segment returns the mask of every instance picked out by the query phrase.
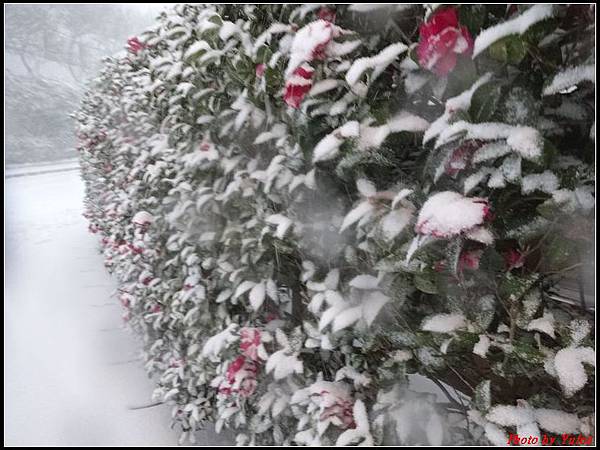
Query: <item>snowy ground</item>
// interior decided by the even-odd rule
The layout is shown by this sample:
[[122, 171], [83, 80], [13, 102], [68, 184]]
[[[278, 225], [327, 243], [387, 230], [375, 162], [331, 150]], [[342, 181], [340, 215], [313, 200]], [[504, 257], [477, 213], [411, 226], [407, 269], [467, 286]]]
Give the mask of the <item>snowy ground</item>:
[[[116, 285], [104, 269], [95, 238], [89, 234], [82, 213], [83, 186], [77, 170], [5, 177], [5, 257], [4, 352], [5, 400], [4, 407], [5, 445], [130, 445], [139, 444], [154, 445], [177, 444], [177, 433], [169, 428], [170, 408], [161, 406], [131, 411], [128, 407], [149, 404], [152, 385], [136, 356], [137, 344], [133, 336], [123, 329], [117, 302], [110, 295]], [[198, 436], [198, 445], [215, 445], [227, 443], [222, 437], [207, 431]]]

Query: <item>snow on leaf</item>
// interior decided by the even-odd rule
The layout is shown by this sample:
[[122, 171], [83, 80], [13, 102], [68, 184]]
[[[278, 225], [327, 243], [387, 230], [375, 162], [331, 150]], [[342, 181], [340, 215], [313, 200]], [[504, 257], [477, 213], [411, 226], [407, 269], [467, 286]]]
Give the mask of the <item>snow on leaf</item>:
[[173, 388], [166, 393], [163, 398], [163, 401], [166, 402], [171, 398], [173, 397], [179, 393], [179, 389], [177, 388]]
[[313, 84], [313, 85], [308, 93], [308, 97], [314, 97], [334, 89], [341, 85], [341, 81], [334, 79], [326, 79], [324, 80], [320, 80]]
[[319, 321], [319, 331], [321, 331], [335, 319], [338, 314], [348, 307], [345, 303], [341, 303], [332, 306], [323, 313]]
[[501, 428], [494, 424], [488, 422], [484, 428], [486, 437], [492, 445], [497, 446], [508, 446], [508, 436]]
[[151, 224], [154, 220], [154, 218], [151, 214], [146, 211], [140, 211], [133, 216], [132, 222], [137, 225], [147, 225]]
[[464, 179], [463, 191], [464, 195], [468, 194], [479, 184], [488, 176], [491, 174], [492, 170], [488, 168], [483, 168]]
[[215, 358], [231, 343], [239, 339], [239, 336], [235, 333], [237, 329], [237, 324], [231, 323], [226, 329], [215, 335], [209, 338], [203, 346], [202, 355], [211, 359]]
[[283, 239], [287, 231], [293, 223], [291, 219], [288, 218], [281, 214], [274, 214], [266, 217], [266, 222], [272, 224], [277, 225], [275, 236], [279, 239]]
[[438, 135], [448, 126], [451, 118], [454, 113], [460, 110], [468, 110], [470, 107], [473, 95], [480, 86], [490, 81], [492, 74], [490, 73], [486, 73], [477, 80], [470, 88], [458, 95], [446, 101], [445, 112], [426, 129], [423, 138], [423, 144], [425, 144]]
[[370, 68], [380, 71], [384, 69], [390, 64], [402, 53], [409, 48], [403, 43], [396, 43], [388, 46], [375, 56], [356, 59], [346, 74], [346, 81], [351, 86], [355, 85], [360, 79], [363, 73]]
[[[518, 436], [524, 436], [531, 437], [532, 441], [531, 443], [526, 443], [522, 446], [538, 446], [538, 443], [541, 442], [540, 430], [535, 421], [531, 422], [517, 425], [516, 430]], [[537, 442], [534, 445], [533, 441]]]
[[379, 291], [375, 291], [368, 294], [363, 300], [363, 304], [362, 306], [363, 310], [362, 314], [364, 319], [366, 323], [370, 326], [375, 319], [378, 314], [383, 306], [389, 301], [389, 297], [388, 297]]
[[494, 237], [492, 233], [488, 229], [481, 227], [474, 227], [473, 229], [466, 233], [466, 237], [471, 240], [482, 243], [486, 245], [492, 245], [494, 241]]
[[266, 295], [274, 301], [277, 301], [279, 297], [279, 293], [277, 288], [277, 284], [271, 279], [266, 280]]
[[405, 188], [400, 190], [394, 198], [392, 202], [391, 207], [393, 210], [398, 204], [399, 203], [403, 204], [402, 203], [406, 197], [407, 197], [414, 192], [412, 191], [414, 190]]
[[515, 18], [493, 26], [482, 31], [475, 39], [473, 53], [473, 59], [484, 50], [494, 43], [503, 38], [510, 35], [520, 35], [526, 32], [534, 24], [553, 16], [554, 12], [553, 6], [548, 4], [539, 4], [533, 6], [523, 13]]
[[361, 178], [356, 181], [357, 188], [360, 194], [365, 197], [369, 197], [375, 194], [376, 190], [375, 185], [371, 182], [365, 179]]
[[591, 326], [590, 326], [589, 322], [583, 319], [575, 319], [570, 322], [569, 326], [570, 330], [570, 335], [574, 345], [579, 345], [589, 334], [591, 330]]
[[480, 163], [484, 161], [492, 160], [506, 155], [511, 152], [511, 148], [503, 142], [500, 141], [496, 142], [491, 142], [486, 144], [479, 148], [473, 156], [472, 161], [474, 163]]
[[262, 305], [264, 301], [266, 292], [265, 289], [265, 282], [261, 282], [257, 284], [250, 290], [249, 297], [250, 304], [254, 311], [257, 311]]
[[270, 141], [268, 140], [278, 139], [285, 136], [287, 130], [284, 124], [279, 123], [272, 126], [270, 131], [264, 132], [258, 135], [254, 141], [254, 144], [260, 144]]
[[364, 201], [360, 203], [346, 215], [342, 223], [340, 230], [341, 233], [347, 228], [355, 223], [364, 217], [371, 216], [375, 209], [375, 206], [368, 201]]
[[486, 358], [488, 349], [489, 349], [491, 342], [489, 338], [485, 335], [481, 335], [480, 334], [478, 343], [476, 343], [473, 349], [473, 353], [483, 358]]
[[540, 428], [555, 434], [570, 434], [579, 432], [580, 421], [576, 414], [567, 413], [559, 410], [547, 409], [541, 409], [534, 410], [535, 418]]
[[461, 314], [437, 314], [425, 320], [421, 328], [422, 330], [427, 331], [441, 333], [449, 333], [466, 326], [466, 318]]
[[416, 235], [412, 240], [407, 250], [405, 261], [404, 260], [405, 265], [408, 265], [414, 254], [424, 243], [429, 237], [429, 236]]
[[313, 163], [333, 159], [339, 154], [339, 148], [346, 138], [353, 137], [357, 137], [359, 134], [359, 123], [356, 121], [351, 121], [335, 130], [331, 133], [327, 135], [318, 142], [313, 152]]
[[288, 355], [285, 350], [279, 350], [271, 355], [267, 361], [265, 368], [267, 373], [273, 372], [274, 380], [280, 380], [295, 373], [302, 373], [303, 369], [303, 363], [294, 355]]
[[568, 68], [560, 72], [556, 75], [548, 86], [544, 88], [543, 93], [544, 96], [557, 94], [574, 86], [583, 81], [590, 81], [595, 84], [595, 65], [586, 65], [584, 66], [579, 66]]
[[541, 155], [543, 146], [543, 141], [539, 132], [531, 127], [521, 126], [517, 126], [512, 129], [506, 139], [506, 144], [524, 158], [530, 160], [534, 160]]
[[554, 367], [560, 383], [566, 397], [570, 397], [582, 389], [588, 383], [588, 378], [583, 363], [595, 366], [595, 350], [589, 347], [568, 347], [558, 351], [554, 359]]
[[362, 40], [351, 40], [353, 41], [335, 42], [330, 42], [327, 48], [327, 56], [332, 57], [337, 57], [344, 56], [352, 52], [358, 48], [362, 44]]
[[200, 40], [195, 42], [185, 51], [184, 56], [183, 58], [187, 60], [188, 59], [197, 55], [202, 51], [206, 51], [211, 50], [210, 46], [207, 42], [203, 40]]
[[354, 384], [355, 388], [367, 386], [372, 382], [371, 377], [360, 372], [351, 366], [344, 366], [336, 372], [335, 381], [340, 381], [346, 378], [352, 380]]
[[325, 286], [327, 290], [333, 290], [337, 289], [337, 286], [339, 282], [340, 272], [339, 274], [339, 269], [332, 269], [327, 275], [323, 283], [324, 283]]
[[232, 298], [234, 300], [242, 295], [249, 290], [253, 288], [256, 284], [255, 282], [251, 281], [243, 281], [236, 289], [234, 294]]
[[386, 240], [393, 240], [396, 236], [402, 232], [409, 223], [412, 217], [412, 210], [405, 208], [394, 210], [384, 216], [381, 222], [382, 231]]
[[548, 311], [545, 311], [542, 317], [537, 319], [532, 320], [527, 326], [527, 331], [539, 331], [544, 333], [548, 335], [553, 338], [555, 338], [554, 327], [554, 317], [552, 313]]
[[550, 171], [544, 171], [543, 173], [537, 174], [529, 174], [522, 178], [522, 193], [526, 195], [531, 193], [537, 190], [548, 193], [552, 193], [559, 189], [559, 179]]
[[306, 25], [297, 31], [291, 44], [290, 55], [288, 65], [285, 73], [287, 78], [293, 73], [295, 69], [303, 63], [313, 61], [315, 54], [319, 49], [324, 50], [327, 45], [333, 38], [336, 33], [336, 27], [329, 22], [320, 19], [312, 22]]
[[486, 416], [486, 419], [501, 426], [514, 426], [523, 425], [535, 422], [535, 418], [532, 409], [527, 407], [507, 405], [496, 405], [491, 408]]
[[349, 282], [349, 286], [353, 287], [357, 289], [367, 290], [371, 290], [378, 289], [379, 282], [377, 278], [371, 275], [362, 274], [364, 275], [359, 275], [355, 277]]
[[335, 316], [333, 321], [332, 330], [334, 333], [348, 327], [358, 321], [362, 318], [362, 306], [357, 306], [351, 308], [345, 309], [337, 314]]
[[383, 125], [372, 127], [362, 123], [360, 129], [360, 134], [358, 142], [358, 148], [362, 150], [366, 150], [380, 147], [390, 133], [397, 133], [405, 131], [414, 132], [420, 132], [426, 130], [430, 124], [427, 121], [420, 117], [404, 111], [402, 111]]
[[541, 156], [543, 148], [543, 139], [539, 132], [534, 128], [523, 126], [514, 126], [503, 123], [489, 122], [475, 124], [460, 120], [448, 126], [445, 125], [439, 134], [435, 144], [435, 148], [439, 148], [443, 145], [461, 138], [465, 140], [485, 140], [492, 141], [494, 140], [505, 139], [507, 144], [516, 152], [523, 157], [530, 160], [536, 160]]
[[417, 220], [416, 231], [421, 234], [431, 235], [437, 237], [448, 237], [456, 235], [482, 224], [486, 215], [488, 208], [487, 201], [479, 198], [471, 198], [465, 197], [458, 193], [450, 191], [443, 191], [430, 196], [421, 209]]

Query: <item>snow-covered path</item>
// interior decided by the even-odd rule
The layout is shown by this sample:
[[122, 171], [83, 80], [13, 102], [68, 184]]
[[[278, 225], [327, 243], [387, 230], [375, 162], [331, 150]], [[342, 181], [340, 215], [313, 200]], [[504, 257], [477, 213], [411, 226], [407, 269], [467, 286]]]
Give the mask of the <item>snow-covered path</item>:
[[[77, 171], [66, 171], [5, 179], [6, 246], [5, 255], [5, 404], [5, 444], [90, 445], [177, 444], [178, 434], [170, 428], [170, 412], [168, 407], [161, 406], [133, 411], [127, 407], [150, 403], [152, 385], [136, 357], [137, 343], [133, 336], [123, 329], [117, 302], [110, 296], [115, 286], [110, 276], [105, 272], [95, 239], [87, 231], [87, 225], [82, 216], [83, 185]], [[207, 433], [198, 439], [201, 445], [217, 445], [217, 436]]]

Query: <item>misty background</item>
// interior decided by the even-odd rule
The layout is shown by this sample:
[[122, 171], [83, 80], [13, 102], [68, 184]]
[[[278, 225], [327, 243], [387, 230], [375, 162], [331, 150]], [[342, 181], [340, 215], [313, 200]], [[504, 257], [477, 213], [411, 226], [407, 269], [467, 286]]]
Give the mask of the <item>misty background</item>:
[[4, 7], [5, 20], [5, 164], [9, 166], [27, 163], [51, 162], [76, 157], [74, 130], [74, 124], [69, 114], [75, 111], [88, 82], [99, 72], [103, 58], [124, 51], [127, 39], [138, 34], [153, 23], [155, 19], [169, 4], [39, 4], [35, 5], [9, 4]]

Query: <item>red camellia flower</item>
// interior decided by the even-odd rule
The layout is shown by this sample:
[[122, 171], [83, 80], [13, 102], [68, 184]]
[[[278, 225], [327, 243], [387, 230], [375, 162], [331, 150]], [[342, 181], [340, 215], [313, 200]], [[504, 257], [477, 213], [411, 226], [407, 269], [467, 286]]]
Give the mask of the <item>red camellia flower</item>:
[[458, 273], [462, 273], [465, 269], [478, 270], [480, 262], [483, 252], [480, 248], [479, 250], [466, 250], [461, 253], [459, 258], [458, 265]]
[[227, 396], [237, 392], [242, 397], [248, 397], [254, 393], [258, 384], [256, 378], [259, 367], [256, 363], [248, 359], [244, 356], [240, 355], [233, 361], [229, 365], [226, 372], [225, 379], [219, 384], [218, 389], [219, 394]]
[[128, 42], [128, 50], [132, 53], [136, 54], [141, 50], [145, 48], [145, 45], [141, 43], [137, 37], [133, 37], [129, 39], [128, 38], [127, 44]]
[[481, 141], [470, 140], [461, 145], [453, 151], [450, 158], [445, 165], [445, 172], [447, 175], [454, 176], [459, 172], [467, 168], [474, 154], [482, 145]]
[[286, 81], [285, 88], [284, 99], [285, 103], [292, 107], [298, 109], [304, 97], [310, 90], [312, 86], [312, 78], [314, 71], [308, 64], [304, 64], [294, 70], [293, 75]]
[[261, 333], [259, 329], [253, 328], [249, 328], [245, 327], [240, 330], [240, 349], [244, 355], [254, 361], [256, 361], [259, 359], [258, 354], [258, 349], [261, 344]]
[[319, 19], [324, 20], [328, 22], [332, 22], [332, 24], [335, 20], [336, 14], [334, 10], [324, 7], [323, 7], [318, 11], [317, 15]]
[[267, 66], [263, 63], [261, 63], [256, 65], [255, 74], [256, 72], [256, 77], [258, 77], [258, 78], [262, 77], [265, 71], [266, 67]]
[[459, 25], [457, 11], [453, 8], [443, 8], [432, 14], [428, 21], [423, 23], [419, 30], [420, 38], [417, 50], [417, 54], [420, 65], [424, 68], [432, 71], [439, 76], [446, 76], [456, 65], [458, 55], [462, 55], [471, 56], [473, 49], [473, 40], [469, 32], [466, 27]]
[[524, 262], [524, 258], [522, 253], [515, 249], [511, 249], [504, 253], [504, 258], [507, 270], [511, 270], [515, 268], [519, 268], [523, 266]]

